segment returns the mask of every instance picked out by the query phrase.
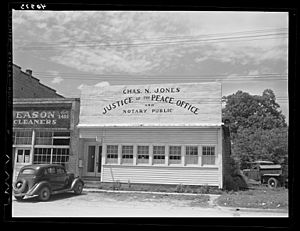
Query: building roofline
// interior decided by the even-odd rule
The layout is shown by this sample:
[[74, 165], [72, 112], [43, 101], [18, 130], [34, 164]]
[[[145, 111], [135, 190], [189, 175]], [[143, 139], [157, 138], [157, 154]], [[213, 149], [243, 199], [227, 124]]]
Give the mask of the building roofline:
[[107, 124], [103, 125], [95, 124], [78, 124], [77, 127], [80, 128], [145, 128], [152, 128], [165, 127], [169, 127], [174, 128], [172, 127], [181, 128], [185, 128], [190, 127], [188, 128], [194, 127], [213, 128], [220, 128], [223, 124], [224, 123], [208, 124], [201, 123], [197, 124], [178, 124], [180, 123], [174, 124], [135, 124], [129, 123], [131, 124]]
[[32, 75], [28, 74], [26, 71], [24, 72], [21, 67], [15, 64], [12, 64], [21, 70], [20, 71], [20, 72], [39, 82], [40, 86], [41, 84], [42, 86], [47, 88], [52, 91], [57, 95], [63, 98], [65, 98], [65, 97], [59, 94], [58, 94], [56, 90], [40, 82], [40, 79], [37, 78]]
[[76, 101], [80, 102], [80, 98], [13, 98], [13, 104], [23, 104], [25, 103], [30, 104], [34, 104], [51, 103], [71, 103], [75, 101]]

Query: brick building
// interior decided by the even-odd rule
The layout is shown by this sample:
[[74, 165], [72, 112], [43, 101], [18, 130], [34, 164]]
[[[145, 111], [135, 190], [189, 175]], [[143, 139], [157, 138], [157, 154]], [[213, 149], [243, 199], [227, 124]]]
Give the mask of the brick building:
[[60, 95], [53, 89], [45, 85], [40, 83], [40, 80], [32, 76], [32, 70], [27, 69], [26, 72], [23, 72], [20, 67], [14, 64], [13, 65], [13, 98], [64, 98], [64, 97]]
[[39, 79], [32, 76], [32, 72], [30, 69], [23, 72], [19, 66], [13, 65], [13, 131], [12, 144], [13, 170], [13, 174], [14, 180], [22, 166], [31, 164], [54, 163], [65, 165], [68, 171], [78, 174], [78, 145], [79, 139], [76, 125], [77, 126], [79, 118], [79, 108], [80, 100], [77, 98], [65, 98], [55, 92], [57, 91], [40, 83]]

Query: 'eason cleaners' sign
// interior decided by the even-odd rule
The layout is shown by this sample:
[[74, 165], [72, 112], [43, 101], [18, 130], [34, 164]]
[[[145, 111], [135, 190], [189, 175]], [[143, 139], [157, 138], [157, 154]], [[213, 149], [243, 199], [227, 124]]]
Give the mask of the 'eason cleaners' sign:
[[214, 125], [221, 123], [221, 83], [187, 83], [185, 84], [164, 84], [142, 85], [102, 86], [104, 87], [90, 86], [86, 86], [82, 87], [80, 115], [80, 125], [94, 126], [135, 125], [183, 125], [187, 124], [191, 125], [195, 124], [199, 125], [203, 124]]
[[70, 109], [66, 109], [52, 108], [44, 107], [46, 108], [14, 108], [13, 111], [13, 127], [22, 128], [70, 128]]

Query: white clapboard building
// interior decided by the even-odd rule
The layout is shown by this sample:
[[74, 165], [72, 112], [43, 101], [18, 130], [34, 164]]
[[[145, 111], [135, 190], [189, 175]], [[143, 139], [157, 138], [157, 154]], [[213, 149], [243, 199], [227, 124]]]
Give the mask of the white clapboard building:
[[103, 84], [102, 86], [85, 86], [81, 88], [81, 97], [79, 123], [77, 127], [79, 131], [79, 165], [81, 176], [93, 178], [104, 182], [115, 182], [153, 184], [164, 184], [205, 185], [223, 187], [223, 156], [222, 143], [223, 137], [221, 115], [221, 84], [216, 82], [210, 83], [186, 83], [139, 85], [125, 85], [111, 86]]

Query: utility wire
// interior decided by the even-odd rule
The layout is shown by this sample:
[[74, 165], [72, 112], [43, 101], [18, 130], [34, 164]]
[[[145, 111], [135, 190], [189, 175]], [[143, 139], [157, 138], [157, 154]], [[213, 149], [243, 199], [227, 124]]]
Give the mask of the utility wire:
[[[179, 35], [175, 36], [155, 37], [142, 38], [132, 37], [129, 39], [132, 41], [141, 41], [145, 42], [146, 41], [162, 41], [172, 39], [194, 39], [198, 37], [204, 37], [221, 36], [232, 35], [245, 34], [245, 35], [250, 33], [255, 34], [265, 32], [276, 32], [285, 31], [286, 34], [288, 29], [289, 28], [276, 28], [274, 29], [269, 29], [253, 30], [243, 31], [233, 32], [221, 33], [205, 34], [178, 36]], [[78, 40], [76, 41], [71, 41], [47, 42], [48, 45], [55, 45], [73, 43], [71, 44], [78, 43], [84, 43], [82, 44], [89, 43], [98, 43], [103, 41], [99, 40], [88, 40], [90, 41], [84, 40]], [[109, 38], [109, 41], [120, 41], [120, 40]], [[39, 41], [34, 41], [30, 43], [42, 43]]]
[[[45, 49], [62, 48], [68, 48], [89, 47], [120, 47], [127, 46], [125, 47], [131, 46], [129, 47], [136, 46], [141, 46], [172, 45], [176, 45], [197, 44], [203, 42], [213, 42], [217, 41], [218, 42], [222, 42], [239, 39], [251, 38], [253, 39], [250, 40], [256, 40], [252, 38], [267, 37], [276, 35], [285, 36], [288, 34], [286, 33], [271, 33], [269, 34], [256, 35], [238, 36], [226, 37], [220, 38], [198, 39], [187, 40], [175, 41], [154, 42], [128, 43], [105, 44], [95, 44], [83, 45], [85, 44], [79, 45], [73, 44], [59, 45], [29, 46], [21, 46], [17, 49], [30, 50], [41, 50]], [[242, 41], [246, 41], [244, 40], [239, 40]], [[274, 39], [274, 37], [272, 38], [270, 39]], [[276, 38], [280, 38], [282, 37], [278, 37]], [[266, 39], [268, 38], [263, 38]]]

